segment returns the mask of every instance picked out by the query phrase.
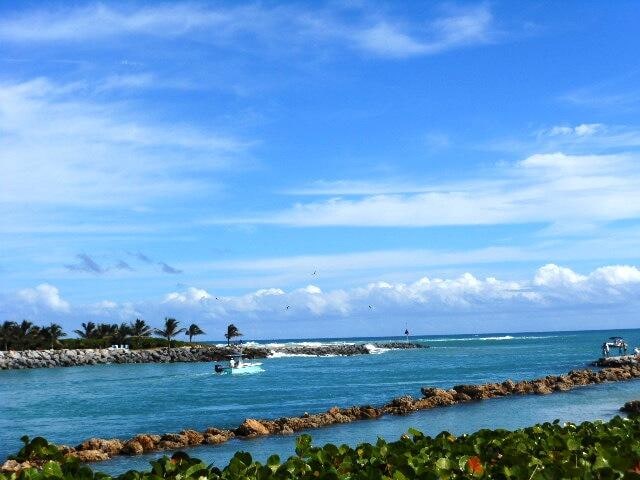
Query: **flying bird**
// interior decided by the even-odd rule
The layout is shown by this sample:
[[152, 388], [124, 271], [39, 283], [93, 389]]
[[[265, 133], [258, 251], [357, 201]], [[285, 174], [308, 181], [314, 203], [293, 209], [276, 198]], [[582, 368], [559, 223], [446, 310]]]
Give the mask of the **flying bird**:
[[289, 310], [290, 306], [288, 304], [286, 307], [286, 310]]

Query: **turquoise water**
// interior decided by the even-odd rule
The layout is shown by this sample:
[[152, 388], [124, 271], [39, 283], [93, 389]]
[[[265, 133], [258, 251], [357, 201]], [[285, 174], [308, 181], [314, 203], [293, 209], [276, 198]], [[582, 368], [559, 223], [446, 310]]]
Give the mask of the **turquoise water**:
[[[599, 356], [599, 346], [606, 337], [623, 335], [631, 346], [640, 345], [640, 330], [614, 331], [550, 333], [458, 335], [443, 337], [419, 337], [412, 340], [429, 344], [432, 348], [349, 357], [284, 357], [263, 360], [264, 373], [244, 376], [217, 376], [212, 373], [212, 364], [171, 364], [111, 365], [0, 372], [0, 458], [17, 450], [20, 435], [42, 435], [54, 441], [73, 445], [89, 437], [129, 437], [141, 432], [154, 433], [176, 432], [185, 428], [204, 429], [209, 426], [234, 427], [247, 417], [270, 418], [322, 411], [333, 405], [381, 404], [395, 396], [406, 394], [418, 396], [423, 385], [450, 387], [456, 384], [531, 378], [582, 368]], [[579, 421], [613, 416], [625, 401], [640, 398], [640, 381], [632, 381], [583, 388], [563, 394], [507, 398], [422, 412], [405, 417], [386, 417], [380, 420], [333, 426], [311, 432], [316, 442], [355, 443], [361, 441], [374, 441], [379, 434], [392, 440], [412, 426], [433, 434], [445, 429], [459, 434], [487, 427], [513, 428], [547, 420]], [[252, 440], [237, 440], [215, 447], [200, 446], [191, 451], [209, 462], [223, 465], [237, 449], [244, 449], [263, 459], [272, 453], [287, 455], [293, 453], [294, 437], [271, 437]], [[143, 467], [151, 456], [133, 458], [125, 456], [100, 465], [103, 471], [118, 471]]]

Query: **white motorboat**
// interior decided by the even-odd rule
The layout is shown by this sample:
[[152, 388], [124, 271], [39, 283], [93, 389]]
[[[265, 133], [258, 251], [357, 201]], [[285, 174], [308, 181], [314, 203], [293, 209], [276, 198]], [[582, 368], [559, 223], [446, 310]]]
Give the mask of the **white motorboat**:
[[215, 372], [218, 374], [230, 374], [234, 375], [243, 374], [251, 374], [263, 372], [262, 363], [258, 362], [249, 362], [245, 361], [242, 353], [241, 352], [229, 356], [230, 358], [227, 365], [215, 364]]

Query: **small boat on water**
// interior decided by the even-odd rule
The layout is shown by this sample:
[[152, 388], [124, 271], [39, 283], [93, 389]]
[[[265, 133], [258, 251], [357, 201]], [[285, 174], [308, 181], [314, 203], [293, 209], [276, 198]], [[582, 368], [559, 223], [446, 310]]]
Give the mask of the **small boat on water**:
[[221, 375], [226, 374], [236, 375], [241, 374], [251, 374], [263, 372], [262, 363], [258, 362], [245, 362], [242, 352], [229, 355], [228, 365], [216, 364], [214, 369], [216, 373]]
[[609, 357], [611, 349], [618, 349], [619, 355], [626, 355], [628, 346], [627, 342], [623, 338], [618, 336], [613, 336], [615, 337], [610, 337], [608, 341], [603, 342], [602, 347], [602, 353], [604, 357]]

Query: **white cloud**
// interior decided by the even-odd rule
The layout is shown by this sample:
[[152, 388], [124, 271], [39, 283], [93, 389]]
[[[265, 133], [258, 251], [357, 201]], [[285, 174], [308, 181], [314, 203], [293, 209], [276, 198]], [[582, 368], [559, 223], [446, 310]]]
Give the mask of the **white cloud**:
[[84, 7], [34, 10], [6, 17], [0, 22], [0, 39], [10, 42], [71, 42], [107, 40], [118, 36], [139, 36], [171, 39], [189, 35], [207, 43], [234, 49], [242, 43], [245, 49], [249, 41], [259, 49], [278, 44], [281, 51], [308, 50], [308, 45], [313, 43], [334, 44], [385, 57], [405, 57], [417, 55], [429, 55], [469, 45], [486, 43], [493, 39], [493, 17], [486, 4], [465, 9], [450, 9], [434, 19], [421, 22], [402, 22], [360, 6], [307, 9], [280, 6], [271, 8], [258, 4], [228, 7], [216, 7], [192, 4], [164, 4], [141, 7], [96, 4]]
[[468, 272], [454, 278], [423, 277], [411, 283], [378, 281], [357, 288], [325, 291], [313, 285], [288, 291], [280, 289], [265, 289], [239, 296], [224, 296], [213, 302], [192, 301], [184, 302], [183, 298], [193, 298], [194, 290], [207, 299], [213, 298], [210, 293], [192, 288], [185, 291], [172, 293], [166, 298], [181, 299], [178, 303], [188, 303], [195, 308], [213, 317], [230, 318], [239, 315], [267, 315], [275, 320], [308, 315], [338, 317], [369, 311], [371, 305], [378, 313], [387, 315], [396, 314], [401, 315], [440, 312], [466, 312], [476, 310], [499, 312], [503, 310], [534, 310], [542, 308], [576, 308], [597, 304], [615, 304], [638, 301], [637, 296], [640, 292], [640, 271], [636, 266], [620, 265], [601, 267], [584, 276], [568, 268], [552, 264], [539, 267], [531, 281], [516, 281], [500, 280], [494, 277], [479, 278]]
[[[366, 182], [323, 185], [325, 191], [338, 193], [344, 187], [347, 194], [360, 193], [351, 197], [338, 196], [324, 200], [295, 204], [291, 209], [247, 218], [215, 219], [210, 223], [263, 223], [305, 227], [322, 226], [383, 226], [420, 227], [437, 226], [506, 224], [536, 222], [606, 222], [640, 217], [640, 156], [635, 153], [590, 155], [576, 155], [557, 152], [534, 154], [512, 165], [497, 167], [491, 178], [480, 178], [448, 184], [425, 186], [421, 192], [409, 194], [399, 193], [367, 194]], [[392, 186], [373, 183], [369, 192], [393, 192]], [[408, 187], [403, 183], [396, 187], [400, 193]]]
[[572, 288], [576, 285], [585, 281], [587, 277], [578, 274], [567, 268], [560, 267], [554, 264], [549, 264], [540, 268], [537, 272], [534, 279], [534, 285], [543, 287], [558, 288]]
[[485, 324], [476, 325], [479, 331], [529, 331], [544, 328], [544, 324], [530, 325], [523, 319], [532, 317], [554, 319], [546, 328], [556, 329], [566, 325], [567, 312], [585, 312], [589, 319], [602, 318], [609, 322], [612, 312], [622, 312], [615, 322], [619, 325], [630, 325], [636, 318], [628, 312], [635, 312], [640, 296], [640, 269], [631, 265], [611, 265], [598, 268], [587, 274], [581, 274], [562, 266], [548, 264], [539, 268], [530, 280], [504, 280], [491, 276], [481, 277], [468, 273], [449, 278], [425, 276], [412, 282], [379, 281], [348, 289], [323, 290], [314, 285], [288, 290], [277, 288], [262, 289], [237, 296], [216, 296], [210, 291], [193, 287], [167, 294], [162, 301], [128, 302], [120, 303], [109, 301], [71, 307], [53, 286], [45, 284], [0, 298], [0, 310], [10, 318], [26, 314], [39, 321], [61, 320], [69, 329], [88, 314], [97, 316], [103, 321], [128, 321], [141, 317], [151, 321], [170, 315], [191, 322], [196, 321], [209, 332], [220, 330], [230, 321], [252, 326], [255, 335], [267, 337], [274, 332], [285, 338], [292, 331], [298, 336], [332, 335], [336, 332], [353, 334], [356, 328], [364, 328], [363, 334], [385, 334], [379, 327], [382, 320], [391, 325], [400, 318], [421, 325], [425, 318], [447, 318], [446, 326], [431, 325], [440, 331], [465, 329], [464, 319], [470, 316], [485, 319]]
[[63, 299], [60, 295], [58, 288], [46, 283], [38, 285], [34, 288], [28, 288], [21, 290], [17, 293], [17, 299], [31, 306], [39, 307], [56, 312], [65, 312], [69, 311], [70, 306], [68, 302]]
[[176, 292], [169, 293], [165, 298], [164, 302], [169, 303], [186, 304], [191, 305], [198, 304], [205, 301], [210, 299], [211, 295], [207, 292], [205, 290], [192, 287], [190, 287], [185, 291], [180, 293]]
[[124, 103], [104, 103], [93, 98], [81, 84], [60, 84], [42, 78], [26, 82], [0, 84], [0, 164], [4, 165], [0, 181], [0, 204], [11, 204], [16, 208], [23, 205], [94, 207], [99, 206], [122, 206], [133, 207], [163, 199], [168, 195], [177, 196], [215, 190], [217, 184], [210, 177], [207, 183], [198, 178], [204, 173], [228, 167], [245, 148], [244, 144], [233, 138], [178, 125], [166, 125], [142, 118]]
[[589, 124], [579, 124], [574, 127], [568, 126], [555, 126], [542, 133], [552, 136], [570, 136], [574, 135], [578, 137], [590, 136], [604, 130], [604, 125], [599, 123], [593, 123]]

